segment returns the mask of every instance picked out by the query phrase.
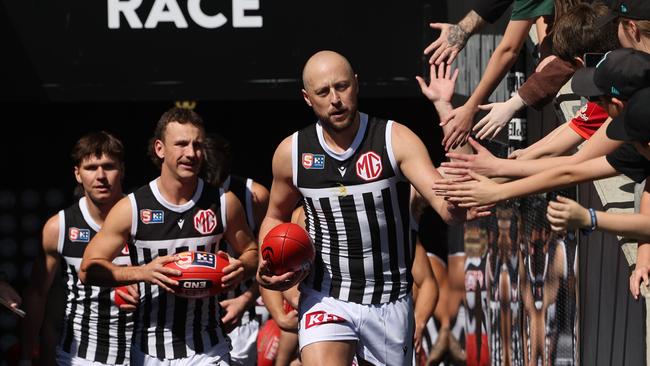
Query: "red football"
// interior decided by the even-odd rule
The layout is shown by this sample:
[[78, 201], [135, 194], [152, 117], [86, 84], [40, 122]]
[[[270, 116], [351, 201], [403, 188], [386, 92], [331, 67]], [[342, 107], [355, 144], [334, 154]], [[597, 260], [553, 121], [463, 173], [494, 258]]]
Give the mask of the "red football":
[[188, 298], [202, 298], [214, 296], [221, 291], [221, 280], [224, 275], [223, 270], [229, 263], [228, 256], [224, 253], [217, 254], [213, 253], [196, 251], [189, 251], [176, 254], [180, 257], [177, 261], [168, 263], [164, 266], [181, 271], [181, 276], [170, 276], [170, 278], [178, 281], [179, 285], [174, 288], [175, 294], [177, 296]]
[[315, 250], [312, 241], [308, 234], [303, 228], [296, 224], [290, 223], [283, 223], [270, 230], [264, 239], [261, 248], [261, 254], [264, 260], [268, 262], [270, 271], [276, 275], [281, 275], [288, 272], [297, 270], [314, 262]]
[[272, 366], [277, 356], [280, 335], [281, 331], [273, 319], [269, 319], [259, 330], [257, 338], [257, 366]]
[[118, 293], [118, 292], [122, 292], [128, 294], [127, 286], [120, 286], [113, 289], [115, 290], [114, 297], [115, 304], [119, 307], [119, 306], [127, 304], [127, 303]]

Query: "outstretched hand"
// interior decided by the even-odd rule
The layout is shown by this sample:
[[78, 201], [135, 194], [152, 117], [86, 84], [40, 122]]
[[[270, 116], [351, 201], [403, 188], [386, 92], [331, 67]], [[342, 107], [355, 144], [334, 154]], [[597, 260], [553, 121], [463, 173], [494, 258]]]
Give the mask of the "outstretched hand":
[[452, 74], [451, 68], [451, 64], [441, 63], [437, 66], [433, 64], [430, 67], [430, 81], [428, 85], [422, 77], [416, 75], [416, 79], [420, 87], [422, 93], [433, 103], [440, 102], [444, 102], [451, 103], [459, 70], [455, 69]]
[[497, 158], [486, 148], [472, 138], [470, 137], [467, 141], [476, 153], [474, 154], [468, 154], [451, 152], [446, 154], [447, 157], [454, 161], [444, 162], [441, 165], [447, 174], [458, 175], [465, 175], [470, 170], [476, 173], [489, 177], [493, 177], [497, 176], [497, 169], [499, 165], [499, 158]]
[[426, 55], [433, 53], [429, 60], [429, 64], [440, 64], [444, 62], [450, 64], [454, 61], [458, 54], [465, 46], [469, 35], [461, 29], [457, 24], [439, 23], [429, 23], [430, 28], [440, 30], [440, 36], [433, 42], [429, 46], [425, 48], [424, 53]]
[[502, 200], [500, 197], [500, 184], [496, 183], [490, 179], [481, 175], [468, 170], [468, 176], [459, 178], [447, 179], [440, 179], [435, 181], [433, 186], [434, 192], [437, 196], [443, 197], [448, 201], [455, 204], [459, 207], [466, 208], [485, 206], [495, 204]]
[[463, 105], [453, 110], [441, 121], [440, 126], [443, 126], [444, 133], [444, 137], [442, 143], [446, 151], [457, 147], [465, 143], [469, 136], [475, 114], [479, 110], [466, 105]]
[[650, 285], [650, 280], [648, 274], [650, 271], [650, 265], [641, 263], [637, 263], [635, 270], [632, 273], [629, 280], [629, 285], [631, 293], [635, 300], [639, 300], [638, 299], [641, 293], [640, 285], [643, 284], [647, 290]]
[[547, 218], [553, 231], [562, 232], [571, 229], [590, 227], [591, 223], [591, 217], [588, 210], [575, 201], [571, 199], [561, 196], [557, 196], [556, 200], [549, 202], [547, 210]]

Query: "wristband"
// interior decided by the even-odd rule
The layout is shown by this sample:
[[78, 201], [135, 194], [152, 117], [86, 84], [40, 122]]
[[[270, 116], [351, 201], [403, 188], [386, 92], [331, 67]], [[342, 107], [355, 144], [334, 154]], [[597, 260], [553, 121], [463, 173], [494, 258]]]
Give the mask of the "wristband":
[[588, 229], [582, 229], [580, 230], [583, 235], [588, 235], [592, 233], [597, 227], [597, 218], [595, 210], [593, 208], [589, 208], [588, 211], [590, 215], [591, 225]]

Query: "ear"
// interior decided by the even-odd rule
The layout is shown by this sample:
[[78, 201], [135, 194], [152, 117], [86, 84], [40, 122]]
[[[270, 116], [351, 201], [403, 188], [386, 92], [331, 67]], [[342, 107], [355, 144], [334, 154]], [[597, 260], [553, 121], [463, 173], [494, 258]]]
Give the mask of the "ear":
[[622, 110], [624, 107], [625, 106], [623, 101], [615, 97], [612, 97], [611, 99], [611, 103], [615, 105], [617, 105], [616, 106], [618, 110]]
[[581, 67], [582, 68], [583, 68], [587, 65], [585, 65], [585, 61], [580, 57], [575, 56], [574, 59], [575, 63]]
[[164, 160], [164, 144], [162, 140], [158, 139], [157, 139], [154, 144], [154, 151], [159, 158]]
[[82, 180], [81, 179], [79, 170], [79, 166], [75, 166], [74, 168], [74, 172], [75, 178], [77, 182], [77, 183], [82, 184]]
[[356, 94], [358, 94], [359, 90], [358, 75], [356, 74], [354, 74], [354, 77], [356, 89]]
[[311, 102], [308, 94], [306, 90], [305, 89], [301, 89], [301, 92], [304, 100], [309, 107], [312, 107], [312, 103]]

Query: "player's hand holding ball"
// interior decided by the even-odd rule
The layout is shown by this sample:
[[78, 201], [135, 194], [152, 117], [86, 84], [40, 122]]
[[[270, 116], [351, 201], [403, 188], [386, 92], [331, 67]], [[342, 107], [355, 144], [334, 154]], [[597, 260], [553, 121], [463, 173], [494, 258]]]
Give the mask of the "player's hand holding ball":
[[218, 255], [227, 257], [229, 261], [229, 264], [223, 268], [223, 276], [221, 280], [221, 285], [222, 291], [229, 291], [241, 283], [244, 277], [244, 267], [242, 262], [238, 259], [232, 257], [225, 252], [219, 250]]
[[270, 231], [266, 236], [261, 246], [261, 261], [257, 276], [258, 282], [264, 287], [272, 290], [283, 291], [290, 288], [304, 279], [309, 273], [314, 260], [315, 250], [308, 233], [298, 225], [290, 223], [285, 223], [277, 226]]
[[178, 282], [170, 277], [182, 275], [180, 269], [167, 267], [167, 264], [172, 263], [179, 258], [173, 254], [168, 256], [161, 256], [157, 257], [147, 264], [141, 267], [142, 275], [141, 277], [143, 281], [157, 285], [167, 291], [174, 293], [173, 287], [178, 286]]
[[115, 303], [119, 308], [119, 309], [124, 311], [131, 312], [135, 311], [140, 302], [140, 298], [138, 284], [132, 284], [114, 288], [114, 299]]

